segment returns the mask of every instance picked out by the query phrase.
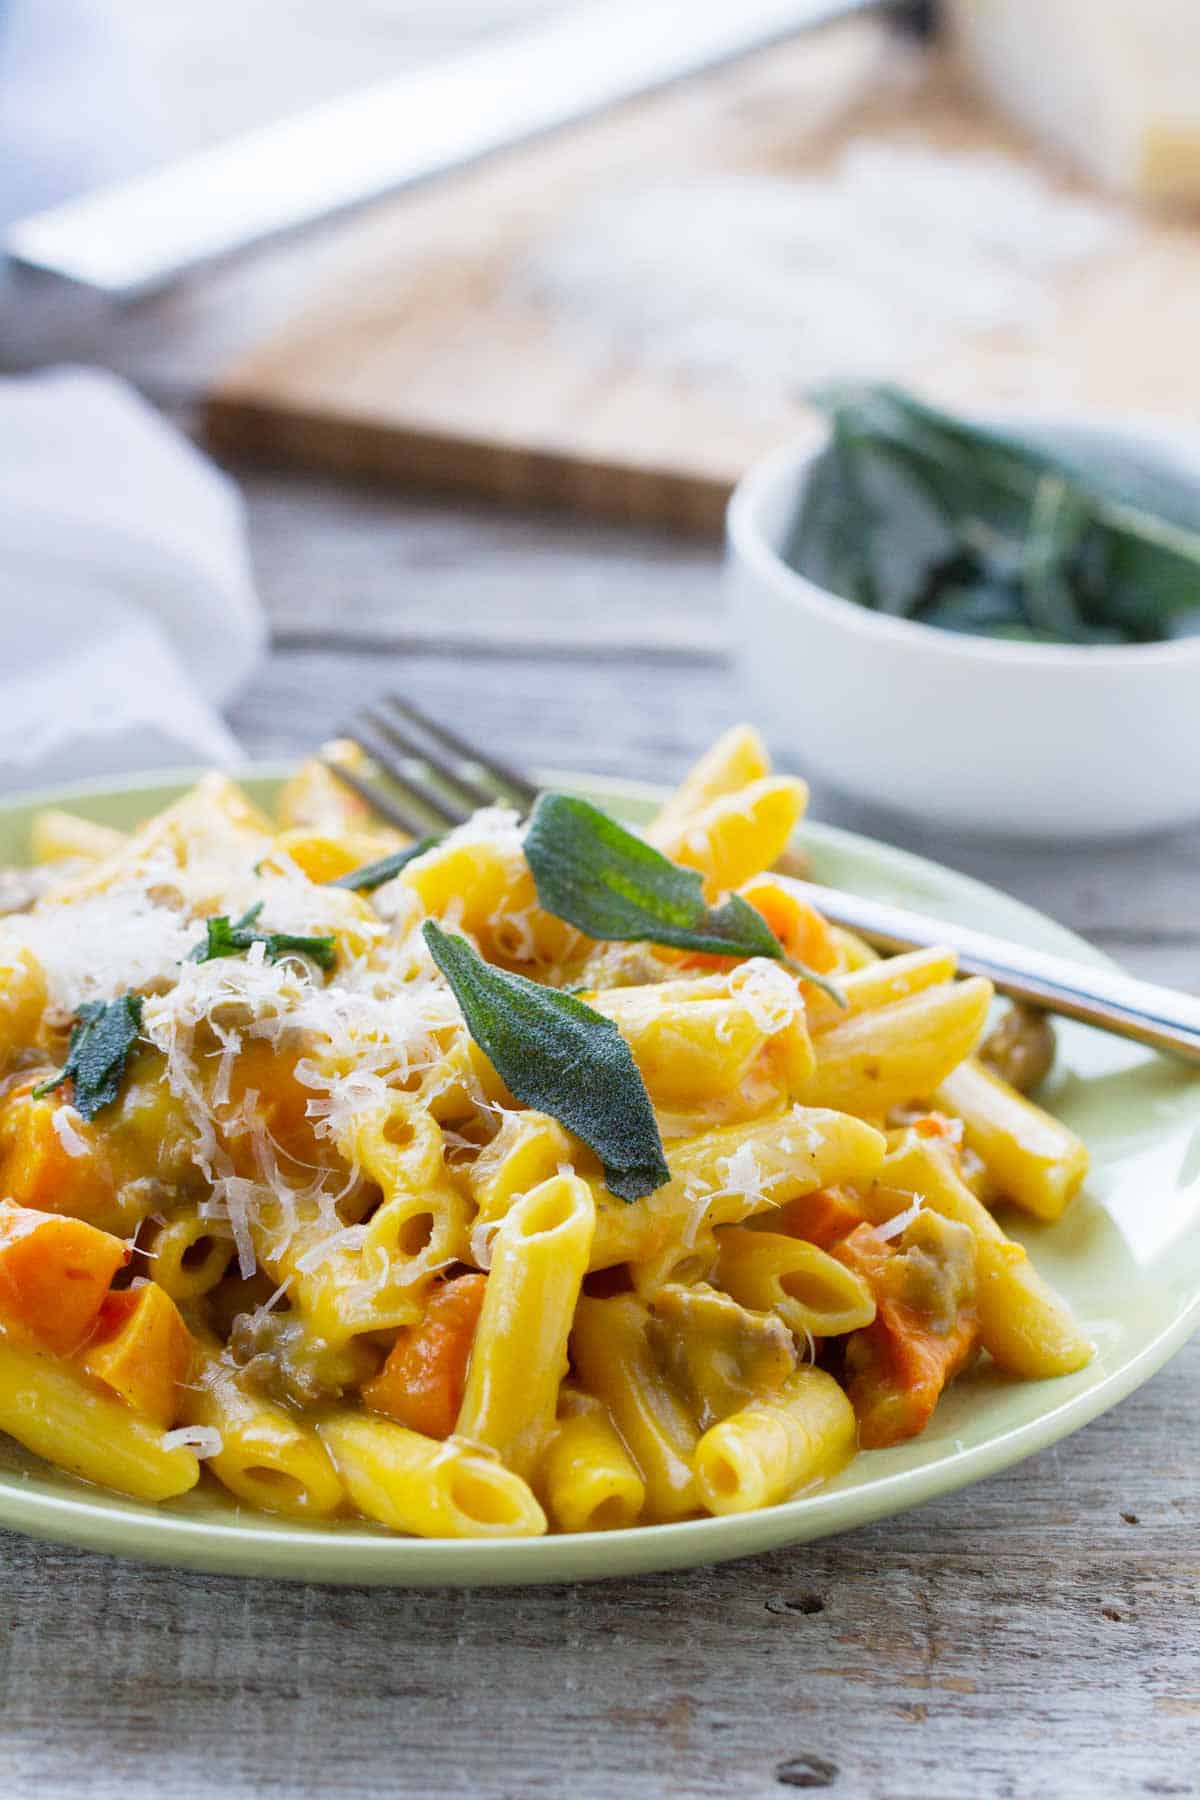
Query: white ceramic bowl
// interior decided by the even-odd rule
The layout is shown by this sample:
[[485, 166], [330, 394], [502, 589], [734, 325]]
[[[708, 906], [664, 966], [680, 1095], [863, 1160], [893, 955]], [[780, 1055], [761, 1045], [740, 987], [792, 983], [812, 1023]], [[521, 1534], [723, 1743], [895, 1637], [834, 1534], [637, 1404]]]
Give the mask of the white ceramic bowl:
[[[1115, 838], [1182, 826], [1200, 819], [1200, 636], [1133, 647], [1030, 645], [962, 635], [883, 615], [836, 596], [790, 568], [781, 555], [820, 444], [811, 438], [768, 455], [742, 479], [729, 505], [727, 552], [737, 648], [754, 715], [774, 744], [834, 786], [896, 811], [972, 833], [1062, 840]], [[1149, 431], [1070, 426], [1070, 437], [1166, 467], [1200, 485], [1200, 459]]]

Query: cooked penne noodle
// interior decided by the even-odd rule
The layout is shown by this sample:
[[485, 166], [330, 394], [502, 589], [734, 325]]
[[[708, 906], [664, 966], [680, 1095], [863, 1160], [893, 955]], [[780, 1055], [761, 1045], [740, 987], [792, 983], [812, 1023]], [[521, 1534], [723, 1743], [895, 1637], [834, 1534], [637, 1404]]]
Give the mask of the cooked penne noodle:
[[120, 850], [125, 840], [125, 833], [62, 809], [46, 808], [36, 814], [31, 825], [29, 847], [31, 860], [36, 864], [83, 861], [93, 863]]
[[136, 1412], [66, 1361], [0, 1337], [0, 1428], [40, 1457], [74, 1475], [141, 1500], [159, 1502], [189, 1492], [199, 1477], [197, 1458], [185, 1448], [164, 1449], [162, 1424]]
[[284, 833], [297, 829], [317, 830], [339, 836], [360, 831], [374, 822], [371, 810], [363, 799], [335, 776], [328, 765], [333, 762], [363, 776], [370, 773], [370, 760], [360, 746], [351, 739], [333, 739], [322, 745], [319, 755], [305, 759], [283, 787], [276, 804], [277, 820]]
[[180, 799], [120, 841], [110, 853], [56, 885], [49, 899], [55, 905], [70, 904], [104, 894], [154, 887], [162, 895], [170, 888], [174, 869], [179, 899], [178, 878], [186, 870], [187, 900], [202, 914], [218, 905], [231, 870], [244, 861], [247, 868], [271, 850], [271, 825], [231, 778], [214, 770], [205, 776]]
[[155, 1227], [146, 1239], [145, 1250], [152, 1278], [178, 1305], [193, 1302], [214, 1289], [225, 1275], [236, 1253], [234, 1241], [223, 1225], [193, 1214], [175, 1216]]
[[1089, 1158], [1085, 1144], [1062, 1123], [973, 1058], [963, 1062], [944, 1078], [934, 1097], [940, 1107], [962, 1120], [966, 1144], [982, 1160], [998, 1193], [1037, 1217], [1051, 1222], [1060, 1216], [1087, 1174]]
[[756, 1062], [768, 1063], [762, 1071], [777, 1103], [796, 1090], [813, 1073], [814, 1057], [802, 1006], [794, 982], [770, 965], [748, 965], [760, 975], [757, 991], [749, 985], [742, 972], [592, 993], [588, 1003], [618, 1025], [635, 1058], [653, 1102], [666, 1108], [687, 1108], [729, 1094], [749, 1077]]
[[484, 1146], [467, 1172], [467, 1183], [476, 1207], [475, 1230], [501, 1219], [517, 1197], [545, 1181], [577, 1154], [565, 1130], [547, 1115], [532, 1111], [507, 1111], [493, 1140]]
[[431, 1538], [503, 1538], [539, 1536], [546, 1531], [546, 1517], [527, 1483], [511, 1469], [465, 1441], [429, 1439], [390, 1421], [347, 1412], [331, 1416], [320, 1425], [320, 1435], [335, 1464], [349, 1501], [362, 1514], [394, 1530]]
[[870, 1324], [875, 1315], [875, 1301], [863, 1280], [815, 1245], [798, 1238], [732, 1226], [718, 1232], [717, 1282], [741, 1304], [754, 1310], [775, 1312], [798, 1336], [816, 1338], [842, 1335]]
[[714, 893], [738, 888], [752, 876], [774, 863], [786, 848], [806, 808], [808, 793], [806, 784], [796, 779], [764, 777], [733, 793], [719, 796], [683, 818], [678, 828], [659, 836], [660, 847], [674, 860], [701, 873]]
[[923, 1138], [910, 1128], [902, 1133], [885, 1159], [877, 1185], [862, 1191], [863, 1204], [868, 1216], [881, 1223], [898, 1215], [918, 1194], [924, 1206], [970, 1227], [976, 1242], [979, 1317], [983, 1344], [999, 1365], [1029, 1380], [1076, 1372], [1092, 1359], [1093, 1348], [1062, 1300], [1034, 1269], [1023, 1247], [1008, 1238], [994, 1218], [958, 1176], [953, 1166], [952, 1151], [942, 1141]]
[[497, 1449], [509, 1466], [525, 1476], [533, 1469], [553, 1426], [559, 1387], [567, 1368], [567, 1343], [591, 1246], [595, 1217], [591, 1190], [579, 1177], [564, 1175], [553, 1177], [518, 1201], [506, 1215], [495, 1238], [487, 1289], [471, 1355], [465, 1395], [456, 1428], [459, 1437]]
[[536, 889], [521, 848], [515, 816], [508, 828], [480, 833], [467, 824], [409, 864], [399, 879], [415, 891], [426, 914], [449, 919], [476, 939], [485, 953], [507, 964], [553, 964], [563, 960], [579, 936], [570, 926], [538, 907]]
[[849, 972], [866, 968], [884, 960], [876, 950], [863, 939], [846, 927], [830, 926], [831, 932], [839, 951], [840, 966]]
[[806, 1102], [872, 1118], [882, 1117], [892, 1108], [931, 1094], [952, 1069], [975, 1048], [984, 1030], [993, 991], [990, 982], [977, 977], [958, 983], [947, 983], [925, 989], [832, 1026], [817, 1039], [817, 1068], [805, 1090]]
[[560, 1418], [541, 1463], [539, 1479], [550, 1521], [557, 1530], [568, 1532], [598, 1531], [626, 1528], [636, 1523], [645, 1503], [645, 1484], [602, 1403], [578, 1392], [569, 1397], [564, 1415]]
[[360, 1227], [357, 1239], [351, 1239], [346, 1228], [319, 1217], [308, 1217], [287, 1226], [282, 1232], [275, 1226], [256, 1243], [259, 1262], [308, 1322], [314, 1335], [325, 1343], [339, 1347], [370, 1333], [393, 1331], [415, 1322], [421, 1316], [423, 1287], [433, 1278], [430, 1272], [422, 1270], [423, 1280], [410, 1281], [408, 1264], [403, 1259], [395, 1266], [385, 1257], [365, 1258]]
[[856, 1438], [855, 1413], [845, 1393], [832, 1376], [814, 1367], [797, 1369], [774, 1397], [756, 1402], [708, 1429], [697, 1446], [694, 1463], [697, 1492], [706, 1508], [715, 1515], [740, 1512], [777, 1504], [804, 1486], [833, 1475], [853, 1456]]
[[831, 995], [816, 990], [808, 1000], [808, 1017], [814, 1033], [827, 1032], [832, 1026], [873, 1009], [889, 1005], [951, 980], [956, 973], [957, 959], [952, 950], [936, 948], [918, 950], [866, 963], [837, 977], [837, 987], [844, 1004], [840, 1006]]
[[30, 949], [18, 943], [9, 941], [0, 929], [0, 1069], [5, 1068], [19, 1050], [35, 1041], [48, 998], [46, 979], [40, 963]]
[[200, 1347], [191, 1385], [183, 1391], [183, 1423], [215, 1430], [222, 1446], [205, 1464], [235, 1497], [258, 1509], [300, 1519], [332, 1517], [344, 1504], [340, 1481], [317, 1432], [281, 1406], [251, 1390], [230, 1363], [207, 1342]]
[[738, 725], [727, 730], [694, 765], [658, 812], [647, 833], [652, 842], [669, 853], [669, 846], [686, 826], [687, 821], [715, 800], [739, 793], [771, 772], [766, 748], [759, 733], [750, 725]]
[[690, 1285], [708, 1280], [716, 1266], [718, 1255], [717, 1237], [712, 1228], [706, 1226], [688, 1243], [673, 1238], [645, 1259], [628, 1263], [629, 1275], [634, 1291], [650, 1300], [668, 1285]]
[[603, 1299], [580, 1299], [570, 1346], [581, 1386], [606, 1406], [645, 1483], [645, 1515], [652, 1523], [681, 1518], [696, 1510], [697, 1500], [691, 1464], [699, 1431], [652, 1353], [648, 1337], [650, 1314], [644, 1302], [629, 1294]]
[[766, 1120], [715, 1129], [684, 1143], [670, 1154], [671, 1180], [631, 1208], [601, 1196], [591, 1263], [592, 1268], [605, 1268], [618, 1261], [648, 1261], [664, 1244], [675, 1240], [690, 1250], [707, 1230], [780, 1205], [802, 1193], [844, 1181], [869, 1181], [880, 1166], [887, 1144], [882, 1133], [855, 1117], [828, 1109], [795, 1106]]

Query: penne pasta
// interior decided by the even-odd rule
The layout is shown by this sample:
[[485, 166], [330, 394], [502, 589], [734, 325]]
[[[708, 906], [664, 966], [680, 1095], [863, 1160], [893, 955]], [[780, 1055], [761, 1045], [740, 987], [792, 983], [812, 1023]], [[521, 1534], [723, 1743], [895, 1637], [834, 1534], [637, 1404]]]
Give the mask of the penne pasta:
[[867, 1216], [881, 1223], [896, 1216], [919, 1194], [925, 1207], [969, 1227], [975, 1239], [978, 1283], [978, 1305], [982, 1342], [996, 1362], [1016, 1375], [1036, 1379], [1072, 1373], [1090, 1362], [1094, 1349], [1061, 1299], [1033, 1268], [1023, 1247], [1009, 1239], [984, 1205], [976, 1198], [954, 1170], [952, 1152], [943, 1142], [922, 1137], [911, 1129], [902, 1132], [884, 1162], [878, 1182], [861, 1194]]
[[535, 1111], [507, 1111], [493, 1140], [482, 1148], [467, 1172], [467, 1183], [476, 1208], [475, 1229], [489, 1226], [504, 1216], [516, 1198], [549, 1178], [576, 1153], [566, 1132], [555, 1120]]
[[606, 1406], [645, 1483], [645, 1515], [652, 1523], [682, 1518], [698, 1509], [692, 1470], [692, 1458], [699, 1435], [696, 1424], [652, 1353], [648, 1332], [650, 1314], [644, 1302], [628, 1294], [605, 1299], [580, 1299], [570, 1346], [581, 1386]]
[[153, 1280], [175, 1302], [182, 1305], [192, 1302], [211, 1292], [225, 1276], [236, 1253], [233, 1239], [223, 1226], [194, 1214], [174, 1216], [154, 1228], [147, 1236], [144, 1249]]
[[786, 848], [805, 809], [808, 795], [807, 784], [795, 779], [764, 777], [734, 792], [715, 797], [694, 812], [687, 813], [675, 829], [657, 834], [658, 843], [672, 859], [702, 874], [713, 893], [735, 889], [776, 861]]
[[891, 1109], [932, 1093], [946, 1076], [975, 1048], [984, 1030], [993, 992], [990, 982], [977, 978], [930, 987], [831, 1026], [817, 1041], [817, 1066], [803, 1096], [810, 1105], [831, 1107], [860, 1116], [881, 1118]]
[[832, 996], [817, 990], [808, 999], [808, 1012], [811, 1028], [818, 1034], [861, 1014], [891, 1004], [952, 980], [958, 962], [952, 951], [935, 947], [866, 962], [839, 975], [837, 985], [844, 1005], [839, 1006]]
[[35, 814], [30, 830], [29, 848], [31, 860], [36, 864], [79, 861], [93, 863], [120, 850], [125, 840], [125, 833], [62, 809], [46, 808]]
[[207, 1461], [207, 1467], [236, 1498], [260, 1510], [302, 1519], [333, 1517], [343, 1506], [341, 1484], [318, 1434], [283, 1407], [250, 1389], [233, 1365], [207, 1342], [198, 1351], [192, 1382], [183, 1392], [182, 1417], [185, 1424], [215, 1431], [221, 1446]]
[[745, 979], [744, 972], [615, 989], [591, 995], [589, 1004], [616, 1023], [631, 1050], [654, 1103], [665, 1108], [703, 1108], [747, 1082], [758, 1064], [759, 1088], [750, 1101], [759, 1108], [784, 1100], [811, 1075], [815, 1060], [795, 982], [766, 964], [756, 988]]
[[694, 765], [659, 811], [648, 832], [650, 840], [666, 850], [685, 827], [688, 820], [714, 801], [740, 792], [770, 774], [769, 758], [760, 734], [750, 725], [738, 725], [727, 730]]
[[599, 1531], [628, 1528], [637, 1522], [645, 1503], [645, 1483], [602, 1403], [578, 1392], [570, 1396], [540, 1465], [539, 1483], [553, 1528], [567, 1532]]
[[334, 1462], [349, 1502], [362, 1514], [394, 1530], [432, 1538], [503, 1538], [540, 1536], [546, 1529], [546, 1517], [526, 1481], [500, 1462], [461, 1440], [435, 1441], [389, 1421], [346, 1413], [333, 1415], [320, 1425], [320, 1436]]
[[727, 1227], [718, 1234], [719, 1256], [716, 1279], [725, 1290], [747, 1308], [776, 1313], [793, 1332], [804, 1338], [841, 1336], [870, 1324], [875, 1315], [875, 1303], [867, 1284], [829, 1254], [803, 1239], [737, 1227]]
[[552, 1430], [560, 1384], [567, 1368], [567, 1343], [591, 1246], [595, 1215], [591, 1191], [577, 1176], [554, 1176], [518, 1201], [505, 1216], [495, 1239], [485, 1298], [474, 1340], [457, 1436], [496, 1449], [510, 1467], [525, 1476], [533, 1469]]
[[937, 1104], [962, 1121], [966, 1145], [980, 1158], [998, 1193], [1042, 1220], [1058, 1219], [1086, 1176], [1089, 1161], [1086, 1146], [1065, 1125], [974, 1059], [967, 1059], [945, 1077], [934, 1096]]
[[199, 1477], [197, 1458], [185, 1448], [164, 1448], [162, 1424], [133, 1410], [67, 1361], [0, 1337], [0, 1428], [39, 1456], [70, 1473], [138, 1499], [157, 1503], [189, 1492]]
[[5, 1069], [19, 1050], [35, 1041], [48, 998], [45, 974], [33, 951], [19, 943], [9, 942], [0, 931], [0, 1070]]
[[591, 1266], [599, 1269], [624, 1260], [642, 1263], [658, 1253], [664, 1243], [675, 1241], [690, 1251], [707, 1230], [777, 1207], [800, 1194], [843, 1181], [870, 1180], [881, 1164], [887, 1143], [882, 1133], [855, 1117], [828, 1109], [794, 1106], [770, 1119], [715, 1129], [684, 1143], [670, 1155], [671, 1180], [631, 1209], [600, 1199]]
[[698, 1494], [706, 1508], [715, 1515], [740, 1512], [777, 1504], [804, 1486], [836, 1473], [852, 1456], [856, 1439], [855, 1415], [849, 1400], [833, 1377], [816, 1368], [799, 1368], [771, 1399], [758, 1401], [712, 1427], [702, 1436], [695, 1453], [695, 1477]]

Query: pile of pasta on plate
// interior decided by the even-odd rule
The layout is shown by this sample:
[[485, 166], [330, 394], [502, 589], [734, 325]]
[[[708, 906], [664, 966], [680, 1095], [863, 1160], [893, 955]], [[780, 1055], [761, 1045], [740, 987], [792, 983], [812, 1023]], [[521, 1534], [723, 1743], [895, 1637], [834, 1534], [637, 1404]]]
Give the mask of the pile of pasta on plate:
[[310, 1523], [359, 1516], [410, 1535], [493, 1538], [628, 1527], [771, 1506], [834, 1476], [852, 1457], [919, 1434], [947, 1384], [981, 1354], [1028, 1379], [1077, 1370], [1092, 1352], [1067, 1310], [992, 1216], [997, 1196], [1053, 1220], [1084, 1176], [1084, 1146], [1022, 1093], [1045, 1068], [1039, 1028], [1012, 1016], [988, 1037], [990, 984], [956, 979], [953, 955], [937, 949], [882, 959], [814, 911], [784, 869], [806, 790], [771, 773], [756, 733], [741, 727], [723, 737], [640, 835], [581, 798], [544, 792], [527, 820], [499, 807], [418, 845], [380, 827], [319, 760], [300, 767], [269, 818], [217, 773], [127, 836], [59, 811], [37, 818], [33, 850], [48, 873], [33, 907], [0, 923], [0, 1430], [66, 1471], [144, 1501], [166, 1501], [215, 1480], [241, 1504]]

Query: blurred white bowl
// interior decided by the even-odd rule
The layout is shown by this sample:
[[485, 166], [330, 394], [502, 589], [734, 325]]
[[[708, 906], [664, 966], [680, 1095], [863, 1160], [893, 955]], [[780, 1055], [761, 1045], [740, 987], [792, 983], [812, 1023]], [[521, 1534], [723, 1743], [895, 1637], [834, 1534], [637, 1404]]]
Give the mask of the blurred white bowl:
[[[1065, 840], [1114, 838], [1178, 827], [1200, 819], [1200, 636], [1129, 647], [1021, 644], [963, 635], [878, 613], [835, 595], [789, 567], [782, 555], [821, 439], [783, 447], [753, 467], [736, 488], [727, 515], [727, 553], [737, 650], [755, 716], [774, 744], [834, 786], [890, 809], [972, 834]], [[1151, 431], [1071, 425], [1069, 436], [1170, 468], [1200, 488], [1200, 459]]]

